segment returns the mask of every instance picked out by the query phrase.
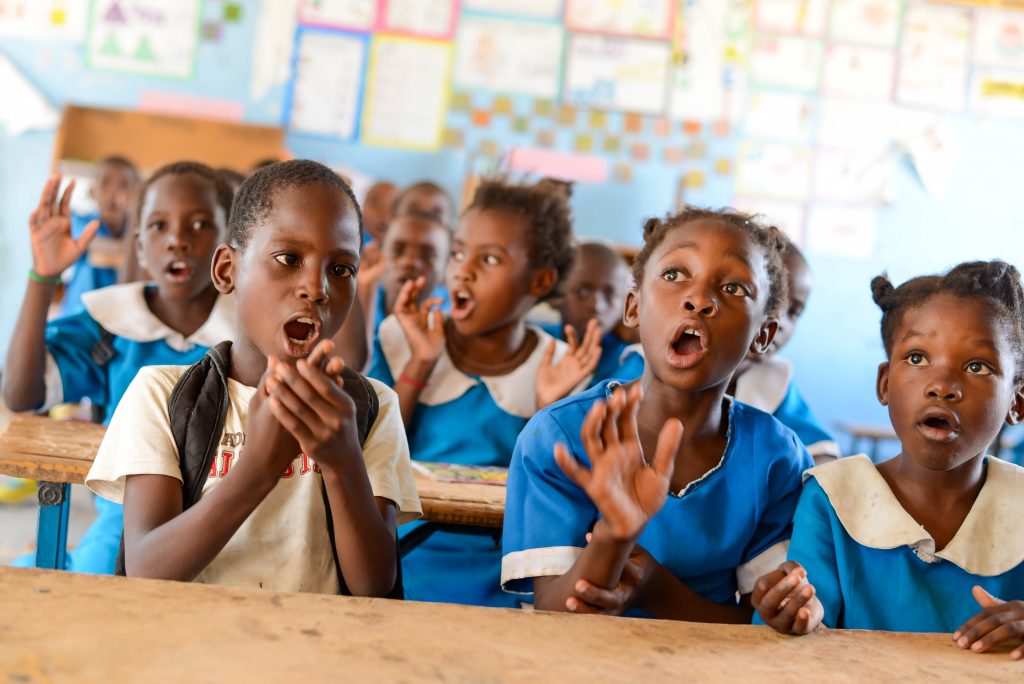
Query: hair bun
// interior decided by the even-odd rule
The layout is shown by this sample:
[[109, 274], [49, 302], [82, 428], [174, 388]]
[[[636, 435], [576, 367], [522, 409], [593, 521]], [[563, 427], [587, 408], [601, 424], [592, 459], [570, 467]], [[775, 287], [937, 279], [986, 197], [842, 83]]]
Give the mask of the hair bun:
[[646, 220], [643, 226], [643, 237], [645, 241], [650, 237], [661, 223], [659, 219], [653, 217]]
[[544, 177], [537, 182], [536, 186], [547, 191], [553, 192], [563, 197], [567, 202], [572, 197], [574, 182], [551, 177]]
[[884, 311], [888, 309], [887, 302], [896, 289], [885, 273], [873, 278], [870, 285], [872, 294], [873, 301]]

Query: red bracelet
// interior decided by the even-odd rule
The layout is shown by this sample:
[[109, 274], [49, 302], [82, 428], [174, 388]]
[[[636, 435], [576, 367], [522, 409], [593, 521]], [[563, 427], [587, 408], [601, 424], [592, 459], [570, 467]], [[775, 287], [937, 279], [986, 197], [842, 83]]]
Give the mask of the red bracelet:
[[398, 380], [414, 387], [421, 390], [427, 388], [427, 382], [419, 381], [414, 379], [407, 376], [403, 373], [400, 373]]

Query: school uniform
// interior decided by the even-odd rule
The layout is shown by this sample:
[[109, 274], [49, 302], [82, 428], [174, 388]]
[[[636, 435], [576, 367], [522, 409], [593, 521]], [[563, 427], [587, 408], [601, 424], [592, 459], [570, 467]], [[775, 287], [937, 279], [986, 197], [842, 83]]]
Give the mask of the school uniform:
[[[195, 581], [203, 583], [273, 591], [339, 593], [339, 581], [327, 522], [321, 470], [309, 458], [298, 453], [281, 475], [279, 482], [258, 505]], [[189, 365], [143, 367], [127, 390], [114, 415], [85, 482], [96, 494], [119, 504], [123, 501], [125, 481], [131, 475], [156, 474], [183, 480], [178, 452], [171, 428], [167, 402], [176, 384]], [[400, 523], [418, 518], [421, 512], [396, 394], [390, 388], [371, 380], [380, 407], [376, 418], [362, 446], [363, 458], [373, 495], [395, 502]], [[245, 441], [250, 401], [257, 389], [228, 378], [228, 408], [219, 447], [199, 499], [208, 495], [245, 456]]]
[[[785, 560], [793, 514], [799, 494], [801, 472], [813, 464], [809, 454], [789, 429], [767, 414], [727, 397], [728, 441], [721, 460], [710, 472], [669, 496], [661, 510], [650, 519], [637, 542], [687, 586], [709, 600], [724, 604], [735, 604], [736, 594], [751, 593], [756, 578]], [[600, 517], [597, 509], [586, 493], [564, 474], [553, 458], [555, 443], [562, 442], [576, 459], [589, 468], [590, 464], [579, 433], [584, 417], [598, 399], [607, 400], [618, 383], [609, 380], [546, 408], [530, 421], [517, 442], [509, 479], [503, 536], [502, 585], [507, 592], [532, 593], [534, 577], [559, 576], [569, 571], [586, 545], [586, 536]], [[642, 617], [646, 613], [634, 608], [627, 614]]]
[[[486, 466], [508, 466], [519, 433], [536, 410], [536, 377], [551, 337], [538, 328], [529, 326], [538, 339], [536, 349], [518, 368], [503, 376], [473, 376], [459, 371], [447, 352], [443, 352], [421, 393], [407, 431], [412, 460]], [[501, 556], [499, 543], [489, 534], [462, 534], [437, 532], [403, 559], [404, 597], [414, 600], [511, 607], [518, 603], [515, 597], [502, 593], [499, 581]], [[368, 376], [392, 386], [411, 357], [410, 349], [396, 317], [390, 315], [381, 325]], [[568, 348], [558, 341], [555, 357], [557, 362]], [[416, 526], [408, 526], [399, 532], [403, 536], [410, 533]]]
[[936, 550], [933, 538], [900, 504], [889, 486], [867, 456], [858, 455], [813, 468], [805, 474], [806, 482], [795, 514], [793, 535], [788, 558], [802, 564], [824, 608], [824, 625], [837, 628], [924, 632], [952, 632], [981, 610], [970, 590], [976, 584], [1003, 600], [1024, 599], [1024, 537], [1018, 529], [1024, 517], [1024, 468], [986, 456], [986, 480], [972, 508], [955, 536], [942, 550]]
[[[87, 397], [96, 405], [104, 408], [104, 425], [108, 424], [115, 408], [141, 367], [152, 365], [191, 364], [200, 360], [211, 346], [234, 336], [236, 322], [234, 296], [220, 295], [205, 323], [187, 338], [168, 327], [152, 313], [145, 301], [145, 290], [156, 286], [137, 282], [93, 290], [82, 295], [83, 310], [76, 314], [56, 319], [47, 323], [45, 340], [47, 348], [45, 377], [46, 393], [44, 409], [60, 403], [80, 401]], [[66, 569], [79, 572], [113, 574], [123, 526], [121, 505], [97, 498], [95, 504], [98, 516], [77, 547], [67, 554]], [[106, 341], [112, 353], [106, 363], [99, 363], [104, 345], [104, 330], [111, 334]], [[21, 557], [15, 565], [34, 566], [34, 558]]]
[[[613, 331], [609, 331], [602, 336], [600, 344], [601, 353], [599, 361], [593, 373], [591, 386], [595, 385], [602, 381], [613, 378], [620, 367], [622, 354], [632, 345], [618, 337]], [[564, 325], [560, 323], [546, 323], [539, 326], [546, 332], [556, 339], [565, 341]]]
[[[95, 235], [82, 255], [74, 265], [69, 279], [65, 284], [65, 289], [59, 310], [61, 317], [77, 313], [83, 310], [82, 296], [88, 292], [116, 284], [118, 276], [117, 262], [123, 251], [120, 239], [116, 238], [102, 221]], [[88, 223], [99, 218], [98, 212], [85, 215], [71, 215], [71, 228], [72, 236], [77, 239], [82, 235]]]

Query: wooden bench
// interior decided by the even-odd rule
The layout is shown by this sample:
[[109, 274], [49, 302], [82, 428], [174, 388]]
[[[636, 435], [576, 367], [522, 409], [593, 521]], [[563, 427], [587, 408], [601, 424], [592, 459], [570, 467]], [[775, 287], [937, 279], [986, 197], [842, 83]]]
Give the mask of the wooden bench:
[[[15, 414], [0, 429], [0, 474], [39, 480], [40, 519], [37, 534], [37, 568], [63, 568], [68, 520], [70, 484], [83, 484], [105, 432], [103, 426], [73, 421], [56, 421], [43, 417]], [[437, 530], [473, 530], [479, 533], [480, 528], [489, 528], [499, 535], [503, 520], [506, 490], [504, 486], [442, 482], [417, 473], [416, 480], [426, 525], [421, 526], [401, 542], [403, 553], [409, 552]]]
[[782, 637], [766, 627], [700, 624], [304, 594], [285, 594], [174, 582], [98, 576], [0, 567], [0, 635], [0, 681], [209, 681], [258, 683], [287, 681], [426, 682], [544, 682], [583, 683], [636, 681], [757, 682], [1020, 682], [1024, 664], [1010, 660], [1006, 650], [980, 655], [958, 649], [949, 635], [822, 630], [804, 637]]

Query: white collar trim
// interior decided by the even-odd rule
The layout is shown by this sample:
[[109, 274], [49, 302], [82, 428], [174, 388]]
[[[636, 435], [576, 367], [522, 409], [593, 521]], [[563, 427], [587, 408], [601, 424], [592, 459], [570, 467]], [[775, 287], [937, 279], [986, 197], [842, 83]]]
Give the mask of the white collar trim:
[[[531, 418], [536, 412], [536, 378], [548, 344], [554, 338], [536, 326], [528, 324], [528, 328], [539, 338], [536, 348], [522, 364], [509, 373], [498, 376], [482, 376], [478, 379], [468, 375], [457, 369], [445, 348], [418, 399], [419, 403], [430, 406], [435, 406], [454, 401], [482, 381], [498, 406], [507, 413], [523, 418]], [[382, 323], [379, 330], [379, 340], [392, 378], [397, 379], [411, 358], [411, 351], [396, 317], [390, 314]], [[556, 340], [554, 362], [558, 362], [568, 349], [566, 343]]]
[[866, 455], [857, 455], [806, 470], [803, 478], [814, 477], [825, 491], [842, 525], [855, 541], [870, 548], [887, 549], [908, 546], [925, 562], [949, 561], [969, 573], [981, 576], [1001, 575], [1024, 562], [1024, 536], [1019, 533], [1020, 520], [1024, 518], [1024, 469], [996, 458], [986, 456], [987, 475], [979, 495], [960, 528], [946, 547], [936, 553], [934, 539], [900, 504], [884, 479]]
[[792, 366], [787, 360], [773, 356], [756, 363], [751, 364], [750, 368], [737, 379], [735, 398], [741, 402], [759, 409], [772, 415], [779, 408], [786, 396], [792, 376]]
[[173, 349], [180, 352], [190, 351], [197, 345], [211, 347], [222, 341], [234, 338], [236, 329], [235, 300], [233, 295], [219, 295], [208, 318], [196, 332], [186, 338], [180, 333], [173, 330], [157, 318], [146, 303], [144, 292], [147, 284], [143, 282], [134, 282], [101, 288], [81, 295], [83, 306], [92, 318], [112, 334], [137, 342], [148, 342], [162, 340]]

